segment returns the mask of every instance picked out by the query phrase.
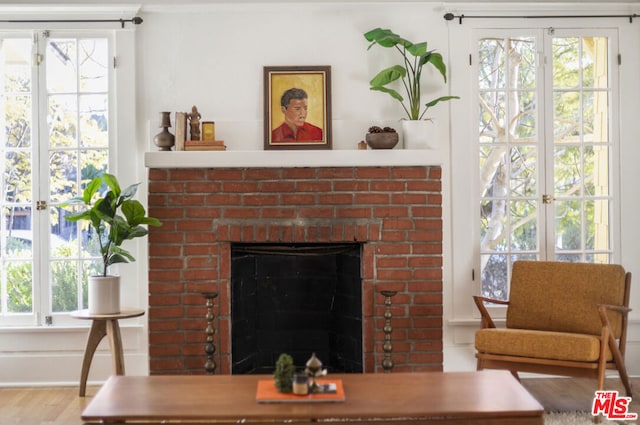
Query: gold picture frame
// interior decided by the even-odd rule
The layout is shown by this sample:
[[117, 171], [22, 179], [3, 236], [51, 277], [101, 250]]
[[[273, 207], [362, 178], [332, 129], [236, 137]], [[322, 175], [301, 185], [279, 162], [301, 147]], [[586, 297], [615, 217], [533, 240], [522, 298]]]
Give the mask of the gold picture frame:
[[264, 150], [291, 149], [332, 149], [331, 128], [331, 66], [264, 66]]

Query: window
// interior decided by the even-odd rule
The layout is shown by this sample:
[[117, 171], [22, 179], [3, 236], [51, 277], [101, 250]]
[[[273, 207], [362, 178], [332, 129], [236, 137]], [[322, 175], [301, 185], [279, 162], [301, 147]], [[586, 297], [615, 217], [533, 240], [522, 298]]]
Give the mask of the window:
[[86, 278], [94, 268], [96, 252], [88, 229], [66, 221], [60, 204], [79, 193], [87, 182], [109, 168], [111, 134], [110, 115], [111, 80], [111, 40], [108, 33], [67, 34], [43, 31], [35, 33], [0, 34], [0, 114], [5, 131], [0, 137], [0, 163], [2, 223], [0, 227], [0, 325], [25, 325], [42, 324], [46, 318], [86, 307]]
[[613, 206], [611, 152], [617, 139], [612, 123], [618, 119], [612, 101], [616, 96], [611, 50], [615, 44], [615, 33], [604, 30], [594, 31], [550, 30], [482, 31], [478, 33], [477, 89], [479, 102], [478, 163], [479, 174], [480, 218], [479, 257], [482, 295], [507, 300], [511, 265], [519, 259], [533, 259], [608, 263], [613, 256], [612, 232]]

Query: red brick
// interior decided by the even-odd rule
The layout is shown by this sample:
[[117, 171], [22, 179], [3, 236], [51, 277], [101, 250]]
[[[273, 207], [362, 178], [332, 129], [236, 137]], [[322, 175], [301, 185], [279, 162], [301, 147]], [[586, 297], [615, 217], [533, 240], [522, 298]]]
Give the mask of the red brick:
[[411, 253], [411, 246], [408, 244], [400, 244], [393, 243], [389, 244], [376, 244], [376, 254], [383, 255], [406, 255]]
[[192, 180], [196, 180], [200, 181], [205, 180], [206, 170], [202, 169], [171, 169], [169, 173], [169, 181]]
[[174, 207], [181, 206], [191, 206], [195, 205], [200, 206], [204, 205], [205, 195], [180, 195], [174, 194], [168, 196], [167, 200], [168, 204]]
[[183, 220], [177, 223], [177, 230], [184, 231], [201, 231], [206, 230], [211, 231], [214, 223], [210, 220]]
[[184, 340], [184, 332], [158, 332], [160, 333], [155, 333], [149, 336], [149, 341], [150, 345], [161, 344], [181, 344]]
[[282, 194], [281, 197], [281, 205], [314, 205], [316, 202], [316, 195], [310, 194]]
[[184, 279], [191, 280], [212, 280], [216, 278], [216, 273], [212, 270], [200, 269], [197, 270], [185, 270], [183, 273]]
[[371, 209], [367, 207], [355, 208], [342, 208], [338, 207], [340, 208], [336, 208], [335, 217], [338, 218], [371, 218]]
[[419, 180], [423, 180], [427, 178], [427, 168], [423, 167], [395, 167], [391, 169], [391, 178], [394, 179], [405, 180], [414, 179]]
[[153, 345], [149, 347], [149, 355], [155, 357], [159, 357], [176, 356], [180, 354], [180, 350], [179, 346], [175, 345], [163, 345], [161, 346]]
[[376, 265], [380, 268], [403, 268], [407, 266], [407, 258], [403, 256], [401, 257], [378, 257], [376, 260]]
[[389, 179], [391, 173], [389, 167], [362, 167], [360, 168], [356, 168], [355, 174], [358, 179]]
[[162, 306], [173, 305], [180, 305], [180, 295], [163, 295], [159, 296], [153, 296], [149, 297], [149, 302], [153, 302], [153, 306], [157, 306], [164, 305]]
[[274, 182], [262, 182], [260, 185], [260, 193], [290, 193], [294, 192], [295, 188], [295, 183], [292, 181], [278, 181]]
[[377, 276], [379, 280], [407, 280], [411, 279], [411, 271], [406, 269], [397, 269], [393, 270], [385, 269], [379, 269]]
[[161, 182], [149, 182], [149, 193], [179, 193], [183, 192], [184, 188], [184, 184], [181, 182], [168, 182], [165, 181]]
[[255, 208], [226, 208], [223, 213], [223, 217], [228, 219], [232, 218], [239, 219], [237, 218], [248, 219], [254, 219], [258, 218], [260, 214], [259, 209]]
[[406, 207], [397, 207], [392, 206], [388, 207], [378, 207], [374, 208], [374, 218], [398, 217], [407, 217], [409, 214], [409, 209]]
[[353, 204], [353, 195], [344, 193], [338, 193], [336, 194], [322, 194], [318, 195], [318, 203], [324, 205], [330, 204], [335, 205]]
[[370, 184], [370, 190], [374, 192], [378, 191], [385, 192], [401, 192], [405, 191], [406, 183], [402, 181], [394, 181], [382, 180], [378, 181], [373, 179]]
[[331, 180], [336, 179], [344, 179], [356, 177], [355, 176], [354, 168], [348, 167], [339, 167], [337, 168], [333, 167], [331, 168], [321, 168], [317, 169], [317, 174], [318, 178], [331, 179]]
[[206, 232], [185, 232], [186, 237], [184, 241], [190, 244], [195, 243], [199, 244], [209, 242], [207, 243], [212, 243], [216, 241], [216, 237], [214, 233], [208, 231]]
[[332, 188], [331, 182], [324, 180], [320, 181], [300, 181], [296, 182], [295, 187], [295, 191], [299, 193], [302, 192], [330, 192]]
[[364, 205], [388, 205], [390, 202], [390, 195], [385, 193], [356, 193], [354, 196], [354, 203]]
[[441, 192], [441, 181], [408, 181], [406, 187], [407, 191], [416, 192]]
[[157, 181], [166, 180], [169, 174], [168, 170], [162, 169], [149, 169], [148, 176], [149, 181]]
[[177, 320], [149, 320], [149, 328], [150, 332], [173, 331], [177, 330], [179, 326]]
[[333, 218], [335, 209], [332, 207], [317, 207], [308, 207], [298, 208], [298, 216], [301, 218]]
[[182, 255], [182, 249], [181, 245], [166, 245], [160, 246], [156, 244], [149, 246], [149, 258], [156, 257], [178, 257]]
[[149, 317], [154, 319], [163, 318], [161, 319], [174, 318], [179, 318], [183, 317], [184, 312], [182, 307], [170, 307], [164, 306], [160, 308], [152, 307], [149, 312]]
[[254, 193], [258, 192], [258, 182], [244, 182], [242, 181], [238, 182], [234, 181], [230, 182], [223, 182], [222, 191], [228, 193], [240, 193], [245, 194], [250, 193]]
[[441, 167], [431, 167], [429, 170], [429, 178], [431, 179], [435, 179], [440, 180], [441, 178], [442, 171]]
[[414, 270], [412, 276], [413, 279], [422, 280], [430, 279], [437, 280], [442, 280], [442, 272], [441, 268], [436, 268], [434, 269], [422, 269]]
[[232, 205], [230, 206], [240, 205], [242, 201], [242, 195], [238, 194], [219, 193], [214, 193], [212, 194], [208, 194], [205, 199], [205, 205], [210, 206], [223, 206]]
[[245, 179], [250, 180], [281, 180], [281, 173], [279, 169], [256, 168], [258, 169], [250, 169], [246, 170], [244, 175]]
[[337, 192], [341, 191], [356, 192], [369, 192], [369, 182], [366, 180], [340, 180], [338, 181], [334, 181], [332, 186], [332, 190]]
[[442, 241], [442, 231], [415, 231], [410, 233], [409, 231], [408, 240], [412, 241], [425, 242], [438, 242]]
[[415, 305], [425, 304], [432, 305], [442, 305], [442, 294], [415, 294], [413, 297]]
[[270, 206], [279, 205], [279, 195], [272, 195], [256, 194], [254, 195], [246, 195], [242, 196], [242, 205], [251, 206]]
[[397, 231], [393, 230], [395, 231], [383, 231], [381, 240], [385, 242], [402, 242], [406, 240], [407, 239], [407, 235], [406, 231]]
[[184, 263], [182, 258], [151, 258], [149, 261], [149, 267], [156, 269], [180, 269], [184, 267]]
[[201, 182], [199, 181], [197, 182], [186, 182], [184, 185], [184, 191], [187, 193], [203, 193], [207, 194], [220, 192], [221, 188], [221, 184], [218, 182], [205, 181]]
[[409, 266], [413, 268], [424, 267], [438, 267], [442, 266], [442, 259], [438, 256], [419, 256], [417, 257], [410, 257], [408, 261], [409, 261]]
[[284, 180], [309, 179], [312, 179], [316, 177], [316, 170], [312, 168], [286, 168], [282, 170], [283, 181]]
[[242, 170], [238, 169], [209, 169], [207, 175], [207, 179], [214, 181], [223, 181], [238, 180], [242, 180], [243, 176]]
[[391, 198], [391, 204], [398, 204], [402, 205], [407, 204], [423, 205], [427, 203], [427, 195], [423, 194], [403, 193], [398, 194], [393, 194]]

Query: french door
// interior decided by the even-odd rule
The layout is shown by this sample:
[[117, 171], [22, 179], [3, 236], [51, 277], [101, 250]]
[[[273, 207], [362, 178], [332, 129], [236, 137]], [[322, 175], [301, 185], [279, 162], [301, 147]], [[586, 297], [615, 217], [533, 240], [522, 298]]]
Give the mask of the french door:
[[512, 263], [521, 259], [608, 263], [613, 259], [616, 190], [613, 160], [618, 138], [617, 119], [617, 39], [615, 30], [572, 30], [547, 28], [534, 30], [481, 30], [476, 34], [478, 57], [474, 67], [477, 76], [478, 114], [478, 148], [480, 219], [479, 258], [483, 295], [507, 300]]

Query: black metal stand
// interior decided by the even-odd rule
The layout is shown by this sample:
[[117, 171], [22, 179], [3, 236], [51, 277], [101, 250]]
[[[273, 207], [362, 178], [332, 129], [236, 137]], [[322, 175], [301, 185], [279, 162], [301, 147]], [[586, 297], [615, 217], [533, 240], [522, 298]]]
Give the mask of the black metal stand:
[[218, 292], [205, 292], [201, 295], [205, 296], [206, 302], [207, 312], [205, 317], [207, 322], [207, 326], [205, 331], [207, 336], [204, 350], [207, 356], [207, 359], [205, 365], [206, 374], [213, 375], [216, 368], [216, 362], [213, 360], [216, 349], [213, 342], [214, 338], [215, 330], [213, 326], [214, 315], [213, 310], [213, 300], [218, 296]]
[[381, 293], [385, 298], [385, 313], [384, 311], [385, 324], [383, 328], [384, 336], [384, 345], [383, 343], [384, 358], [382, 364], [385, 373], [390, 373], [394, 366], [392, 356], [393, 346], [391, 340], [391, 334], [393, 329], [391, 324], [392, 314], [391, 308], [392, 302], [391, 298], [397, 294], [397, 291], [381, 291]]

